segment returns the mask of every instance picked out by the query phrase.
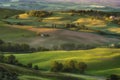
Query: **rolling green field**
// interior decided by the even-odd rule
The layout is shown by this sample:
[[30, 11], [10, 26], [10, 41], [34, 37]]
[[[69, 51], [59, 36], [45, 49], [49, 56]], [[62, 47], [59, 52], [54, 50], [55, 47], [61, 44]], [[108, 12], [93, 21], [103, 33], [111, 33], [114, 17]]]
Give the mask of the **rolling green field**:
[[[81, 46], [85, 44], [98, 45], [97, 48], [93, 49], [85, 50], [77, 50], [65, 51], [61, 50], [55, 51], [37, 52], [31, 53], [13, 53], [20, 62], [24, 64], [33, 63], [33, 65], [38, 65], [40, 69], [40, 71], [36, 71], [31, 69], [29, 69], [22, 67], [15, 66], [7, 64], [4, 64], [0, 63], [0, 66], [2, 66], [12, 71], [14, 71], [20, 74], [19, 76], [20, 80], [104, 80], [98, 77], [99, 76], [105, 76], [105, 77], [112, 74], [116, 74], [120, 75], [120, 49], [118, 48], [98, 48], [100, 47], [109, 47], [111, 44], [118, 43], [120, 39], [118, 35], [120, 35], [120, 25], [113, 22], [109, 20], [109, 17], [95, 18], [93, 16], [85, 15], [73, 14], [75, 15], [71, 16], [72, 13], [64, 13], [57, 11], [53, 12], [53, 14], [49, 16], [41, 18], [37, 17], [31, 17], [23, 13], [23, 11], [16, 11], [12, 13], [13, 10], [4, 9], [0, 9], [4, 12], [0, 12], [0, 15], [4, 15], [0, 17], [0, 39], [1, 39], [7, 42], [20, 43], [26, 43], [30, 45], [31, 46], [36, 48], [40, 46], [43, 47], [48, 48], [52, 51], [54, 47], [58, 47], [62, 44], [69, 43], [73, 43]], [[86, 75], [83, 75], [75, 73], [54, 73], [50, 72], [52, 62], [56, 61], [64, 63], [71, 60], [74, 60], [80, 62], [84, 62], [88, 64], [88, 68], [86, 71]], [[65, 28], [65, 24], [70, 23], [75, 23], [78, 22], [82, 25], [84, 25], [91, 29], [90, 30], [83, 30], [67, 29]], [[106, 32], [109, 34], [107, 35], [103, 35], [96, 32], [92, 30], [92, 29]], [[41, 34], [49, 34], [49, 37], [41, 37]], [[57, 26], [56, 28], [52, 28], [52, 24], [56, 24]], [[4, 54], [7, 56], [10, 55], [9, 51], [8, 54]], [[9, 15], [9, 17], [5, 19], [6, 16]], [[20, 18], [16, 18], [16, 15], [20, 16], [18, 17]], [[116, 35], [111, 35], [113, 33]], [[2, 14], [5, 13], [7, 14]], [[89, 75], [91, 76], [86, 76]]]
[[51, 63], [54, 61], [64, 62], [70, 60], [76, 60], [80, 62], [85, 62], [89, 65], [88, 66], [87, 74], [96, 75], [101, 75], [103, 76], [111, 74], [111, 73], [120, 74], [120, 68], [119, 70], [120, 64], [119, 66], [120, 62], [119, 63], [120, 59], [120, 53], [119, 55], [120, 50], [118, 49], [101, 48], [96, 48], [98, 49], [87, 50], [71, 51], [54, 51], [44, 52], [40, 52], [29, 54], [14, 54], [17, 58], [21, 62], [25, 64], [30, 63], [28, 62], [32, 62], [35, 66], [35, 64], [39, 65], [41, 70], [45, 70], [49, 71], [51, 66]]
[[20, 67], [8, 64], [0, 63], [0, 67], [3, 67], [12, 72], [18, 73], [19, 75], [19, 79], [22, 80], [67, 80], [65, 79], [70, 80], [97, 80], [97, 78], [93, 76], [81, 75], [77, 75], [65, 73], [61, 73], [47, 72], [37, 70], [29, 69], [22, 67]]
[[[51, 49], [53, 49], [54, 46], [57, 46], [67, 43], [84, 44], [97, 45], [101, 45], [115, 43], [119, 41], [120, 40], [116, 37], [112, 38], [107, 36], [104, 36], [89, 32], [84, 32], [74, 31], [62, 29], [46, 28], [36, 28], [36, 26], [20, 25], [7, 25], [6, 23], [2, 22], [0, 22], [0, 39], [5, 40], [7, 42], [11, 41], [9, 42], [22, 43], [26, 43], [33, 47], [39, 47], [39, 46]], [[51, 36], [47, 37], [42, 37], [39, 35], [37, 35], [37, 33], [44, 34], [48, 34]]]
[[[5, 34], [5, 37], [0, 36], [1, 39], [18, 42], [26, 43], [34, 47], [39, 47], [39, 46], [47, 48], [52, 49], [56, 46], [59, 46], [66, 43], [82, 44], [95, 45], [107, 45], [108, 47], [108, 44], [116, 43], [119, 41], [119, 37], [115, 35], [120, 35], [119, 32], [119, 25], [110, 21], [109, 22], [109, 17], [95, 18], [93, 16], [85, 15], [74, 14], [73, 16], [70, 16], [74, 13], [67, 12], [53, 11], [53, 14], [49, 16], [40, 18], [41, 17], [32, 17], [26, 14], [27, 13], [19, 14], [18, 13], [19, 18], [15, 18], [15, 16], [12, 16], [6, 19], [4, 19], [2, 20], [12, 24], [9, 24], [9, 27], [13, 28], [11, 29], [18, 28], [19, 32], [18, 30], [17, 33], [19, 34], [14, 34], [16, 31], [13, 31], [13, 34], [11, 33], [8, 32], [9, 35], [7, 35]], [[72, 28], [68, 30], [69, 29], [65, 29], [65, 24], [71, 23], [75, 23], [78, 22], [82, 25], [84, 25], [91, 29], [95, 29], [93, 30], [75, 30], [77, 29]], [[52, 28], [52, 24], [56, 24], [56, 29], [59, 29], [55, 31], [43, 31], [45, 30], [41, 28], [48, 28], [48, 29]], [[36, 36], [36, 33], [45, 34], [49, 34], [50, 36], [46, 38], [40, 37], [42, 36]], [[108, 35], [100, 35], [98, 32], [94, 31], [94, 30], [98, 30], [104, 32]], [[21, 29], [26, 26], [30, 29], [26, 29], [25, 31], [21, 30]], [[1, 30], [2, 34], [3, 34], [7, 32]], [[114, 35], [110, 35], [108, 34], [116, 34]], [[38, 29], [39, 30], [34, 30], [34, 29]], [[11, 37], [9, 36], [10, 34], [11, 36]], [[18, 36], [13, 36], [16, 35]], [[32, 29], [31, 27], [32, 25]], [[20, 24], [22, 25], [19, 25]], [[54, 44], [55, 43], [57, 44]]]
[[[13, 24], [21, 23], [25, 25], [29, 25], [40, 28], [41, 27], [52, 27], [52, 24], [56, 24], [56, 27], [59, 28], [65, 28], [65, 24], [73, 23], [74, 24], [79, 23], [80, 25], [84, 25], [89, 28], [92, 29], [96, 30], [100, 30], [106, 32], [112, 33], [119, 34], [119, 31], [118, 30], [120, 29], [119, 27], [120, 25], [117, 24], [113, 22], [112, 21], [110, 18], [110, 16], [104, 17], [105, 16], [99, 17], [87, 15], [83, 15], [83, 14], [81, 15], [77, 13], [74, 13], [74, 14], [70, 12], [62, 12], [58, 11], [54, 11], [53, 10], [52, 15], [45, 17], [32, 17], [26, 14], [27, 13], [19, 14], [18, 13], [19, 17], [20, 18], [15, 18], [17, 17], [13, 16], [6, 19], [3, 19], [3, 21], [5, 21], [9, 22]], [[84, 31], [87, 32], [87, 30]]]

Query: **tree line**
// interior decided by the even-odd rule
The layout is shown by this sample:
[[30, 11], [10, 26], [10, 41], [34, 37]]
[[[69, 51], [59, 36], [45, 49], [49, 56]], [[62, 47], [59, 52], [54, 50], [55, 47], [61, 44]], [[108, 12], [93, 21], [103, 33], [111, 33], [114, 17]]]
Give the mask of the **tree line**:
[[84, 62], [79, 62], [72, 60], [68, 61], [64, 62], [66, 63], [57, 62], [59, 61], [54, 61], [51, 66], [51, 71], [54, 72], [72, 72], [70, 73], [77, 72], [83, 74], [84, 74], [87, 69], [88, 65]]
[[[119, 16], [120, 14], [120, 12], [107, 12], [95, 10], [69, 10], [67, 11], [62, 11], [60, 12], [65, 12], [76, 13], [81, 15], [85, 15], [98, 16], [112, 16], [110, 15]], [[72, 16], [74, 15], [73, 13]]]
[[[30, 47], [30, 45], [26, 44], [21, 44], [8, 42], [8, 43], [3, 41], [3, 40], [0, 39], [0, 51], [3, 52], [9, 52], [24, 53], [29, 53], [41, 51], [50, 51], [50, 50], [51, 49], [48, 49], [43, 47], [40, 47], [36, 48]], [[53, 49], [52, 48], [51, 50], [82, 50], [80, 49], [84, 50], [83, 49], [85, 50], [88, 49], [92, 49], [97, 47], [97, 45], [93, 45], [83, 44], [85, 45], [81, 44], [68, 43], [64, 43], [64, 44], [53, 46]]]
[[38, 47], [37, 49], [32, 47], [29, 46], [31, 45], [25, 44], [21, 44], [8, 42], [8, 43], [3, 41], [3, 40], [0, 39], [0, 51], [3, 52], [23, 52], [21, 53], [30, 52], [43, 51], [48, 51], [50, 50], [42, 47]]

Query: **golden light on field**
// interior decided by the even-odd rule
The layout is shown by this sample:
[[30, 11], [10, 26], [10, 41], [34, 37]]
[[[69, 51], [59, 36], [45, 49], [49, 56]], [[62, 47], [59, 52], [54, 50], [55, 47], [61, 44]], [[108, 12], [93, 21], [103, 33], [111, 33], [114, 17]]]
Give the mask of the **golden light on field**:
[[108, 30], [112, 32], [119, 33], [120, 33], [120, 28], [109, 28]]
[[61, 17], [50, 17], [46, 18], [43, 19], [47, 20], [58, 20], [63, 18]]
[[39, 33], [52, 32], [57, 30], [59, 29], [49, 28], [36, 28], [33, 26], [25, 26], [13, 25], [12, 27], [16, 28], [23, 29], [31, 31], [38, 33]]
[[86, 18], [81, 18], [79, 19], [73, 23], [77, 23], [85, 25], [91, 27], [91, 26], [94, 27], [105, 27], [106, 25], [105, 21], [98, 19]]
[[62, 21], [63, 17], [47, 17], [49, 18], [44, 18], [42, 22], [44, 22], [56, 24], [63, 24], [70, 23], [70, 20], [63, 20]]
[[30, 16], [28, 14], [24, 13], [25, 14], [20, 14], [19, 17], [21, 19], [26, 19]]

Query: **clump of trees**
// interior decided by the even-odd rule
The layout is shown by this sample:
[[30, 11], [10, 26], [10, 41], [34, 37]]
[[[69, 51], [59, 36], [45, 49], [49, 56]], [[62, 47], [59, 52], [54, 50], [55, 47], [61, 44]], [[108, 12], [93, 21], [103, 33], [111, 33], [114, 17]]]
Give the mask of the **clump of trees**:
[[56, 72], [72, 72], [70, 73], [74, 72], [77, 72], [83, 74], [84, 74], [88, 66], [85, 62], [79, 62], [72, 60], [68, 61], [64, 62], [66, 63], [57, 62], [59, 61], [54, 61], [51, 66], [51, 71]]
[[52, 12], [50, 12], [39, 10], [32, 10], [26, 13], [30, 16], [37, 17], [46, 17], [52, 15]]
[[0, 67], [0, 80], [20, 80], [18, 78], [18, 74], [12, 71], [10, 71], [2, 67]]
[[59, 72], [62, 71], [63, 65], [63, 64], [56, 61], [54, 61], [51, 66], [52, 66], [51, 69], [51, 71], [55, 72]]
[[5, 63], [15, 65], [20, 65], [21, 64], [16, 58], [14, 55], [4, 56], [4, 54], [0, 54], [0, 63]]
[[30, 52], [43, 51], [47, 51], [50, 50], [42, 47], [38, 47], [38, 49], [31, 47], [27, 44], [23, 44], [13, 43], [8, 42], [10, 43], [7, 43], [0, 39], [0, 51], [3, 52], [24, 52], [22, 53], [26, 52]]
[[117, 74], [113, 74], [109, 76], [106, 80], [120, 80], [120, 76], [116, 75]]
[[26, 64], [28, 65], [24, 65], [24, 67], [31, 68], [29, 69], [39, 70], [39, 66], [38, 65], [34, 65], [31, 63]]

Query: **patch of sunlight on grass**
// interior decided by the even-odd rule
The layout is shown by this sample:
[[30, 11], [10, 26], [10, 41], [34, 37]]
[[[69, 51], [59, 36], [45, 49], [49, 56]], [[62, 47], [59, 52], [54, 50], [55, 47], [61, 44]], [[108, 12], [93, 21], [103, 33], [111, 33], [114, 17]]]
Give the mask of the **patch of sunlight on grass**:
[[59, 20], [63, 18], [64, 17], [47, 17], [49, 18], [44, 18], [44, 20]]
[[112, 32], [119, 33], [120, 33], [120, 28], [109, 28], [108, 30]]
[[[89, 64], [91, 64], [92, 63], [98, 65], [96, 64], [106, 65], [107, 61], [109, 66], [110, 65], [111, 65], [112, 62], [117, 60], [117, 62], [120, 55], [120, 53], [119, 55], [120, 49], [116, 49], [104, 48], [97, 48], [95, 49], [87, 50], [83, 50], [67, 51], [52, 51], [44, 52], [40, 52], [29, 54], [15, 54], [15, 55], [19, 61], [25, 64], [31, 62], [34, 64], [36, 64], [40, 66], [40, 68], [48, 70], [50, 67], [51, 62], [53, 61], [57, 61], [64, 62], [70, 60], [75, 60], [81, 62], [85, 62]], [[115, 64], [116, 66], [118, 65], [116, 64]], [[118, 61], [117, 63], [119, 63]], [[91, 68], [92, 70], [92, 67]]]
[[81, 18], [79, 19], [73, 23], [78, 23], [91, 27], [91, 26], [94, 27], [105, 27], [106, 25], [105, 21], [103, 20], [98, 19], [86, 18]]
[[19, 17], [21, 19], [26, 19], [30, 16], [28, 14], [24, 13], [25, 14], [20, 14]]

